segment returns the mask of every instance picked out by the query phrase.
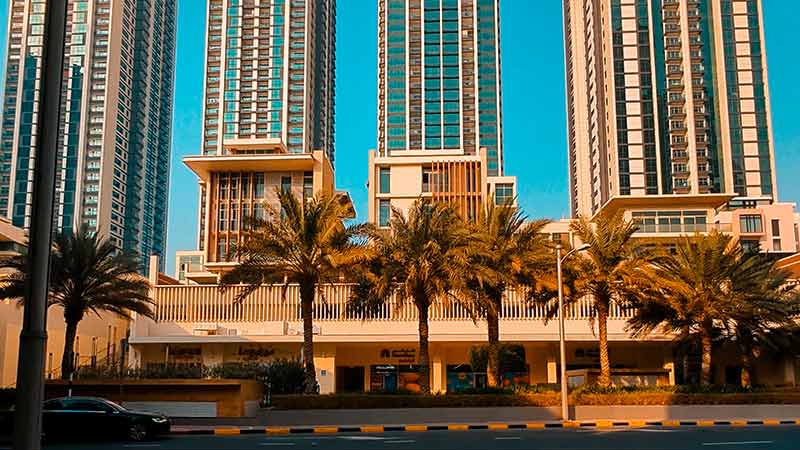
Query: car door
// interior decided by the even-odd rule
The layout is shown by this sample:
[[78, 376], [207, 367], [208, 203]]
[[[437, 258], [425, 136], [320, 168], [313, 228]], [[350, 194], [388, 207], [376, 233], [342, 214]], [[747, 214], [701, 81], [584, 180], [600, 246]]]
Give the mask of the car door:
[[42, 426], [42, 431], [45, 437], [49, 439], [54, 438], [58, 438], [66, 436], [69, 429], [68, 423], [69, 418], [65, 411], [63, 402], [58, 399], [45, 401], [43, 405]]
[[99, 401], [91, 399], [69, 399], [63, 401], [65, 411], [64, 415], [66, 419], [63, 423], [69, 426], [68, 432], [73, 434], [68, 437], [73, 437], [82, 439], [92, 439], [109, 437], [113, 432], [113, 409]]

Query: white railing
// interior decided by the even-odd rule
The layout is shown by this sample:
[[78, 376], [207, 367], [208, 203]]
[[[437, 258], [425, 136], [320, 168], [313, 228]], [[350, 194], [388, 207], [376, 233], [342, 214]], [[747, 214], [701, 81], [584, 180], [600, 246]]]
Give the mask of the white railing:
[[[290, 285], [286, 290], [280, 285], [263, 286], [257, 289], [242, 302], [236, 302], [236, 295], [242, 291], [243, 287], [233, 287], [221, 293], [217, 286], [193, 286], [156, 286], [151, 291], [151, 297], [155, 300], [155, 321], [160, 322], [188, 322], [199, 323], [244, 322], [301, 321], [299, 289], [297, 285]], [[416, 321], [418, 317], [417, 309], [410, 300], [402, 300], [394, 296], [371, 315], [366, 317], [348, 307], [352, 289], [350, 283], [321, 286], [314, 305], [314, 320], [319, 321]], [[517, 291], [508, 291], [504, 297], [500, 317], [504, 320], [545, 320], [551, 305], [533, 304], [525, 299], [524, 293]], [[466, 307], [453, 301], [436, 301], [430, 309], [429, 317], [430, 321], [471, 321], [472, 317]], [[567, 318], [573, 320], [589, 320], [594, 314], [591, 301], [587, 298], [567, 307]], [[612, 304], [609, 318], [623, 320], [631, 317], [632, 313]]]

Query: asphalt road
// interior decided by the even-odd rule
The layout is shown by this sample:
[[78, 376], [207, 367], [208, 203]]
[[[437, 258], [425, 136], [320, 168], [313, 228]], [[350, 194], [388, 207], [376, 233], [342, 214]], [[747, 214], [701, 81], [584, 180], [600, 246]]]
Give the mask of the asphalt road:
[[800, 426], [732, 428], [728, 427], [667, 429], [660, 428], [600, 430], [592, 429], [568, 430], [442, 431], [369, 434], [303, 435], [280, 436], [250, 435], [227, 437], [205, 436], [178, 436], [147, 443], [66, 443], [47, 446], [47, 450], [112, 450], [139, 449], [174, 450], [248, 450], [254, 449], [324, 450], [418, 450], [422, 449], [441, 450], [692, 450], [795, 450], [800, 448]]

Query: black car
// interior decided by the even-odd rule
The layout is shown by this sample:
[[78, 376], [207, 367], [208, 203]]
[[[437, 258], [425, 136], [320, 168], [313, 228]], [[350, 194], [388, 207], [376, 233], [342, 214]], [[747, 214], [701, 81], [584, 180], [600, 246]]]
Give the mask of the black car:
[[125, 439], [135, 441], [150, 439], [170, 432], [170, 421], [165, 415], [132, 411], [106, 399], [91, 397], [66, 397], [47, 400], [43, 405], [43, 434], [46, 440], [57, 439]]

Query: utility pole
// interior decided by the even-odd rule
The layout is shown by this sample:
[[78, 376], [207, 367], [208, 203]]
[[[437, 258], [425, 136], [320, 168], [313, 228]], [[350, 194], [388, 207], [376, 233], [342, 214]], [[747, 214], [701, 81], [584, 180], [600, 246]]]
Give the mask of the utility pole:
[[18, 450], [39, 450], [41, 446], [42, 414], [46, 345], [47, 341], [46, 324], [50, 258], [59, 128], [67, 9], [67, 0], [47, 0], [45, 15], [44, 47], [41, 57], [41, 71], [32, 199], [32, 214], [29, 238], [23, 326], [20, 336], [19, 359], [17, 375], [17, 393], [14, 423], [13, 449]]

